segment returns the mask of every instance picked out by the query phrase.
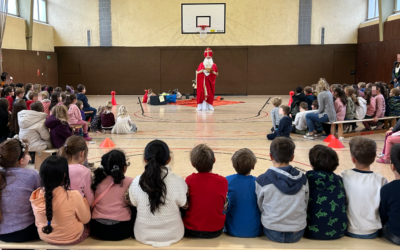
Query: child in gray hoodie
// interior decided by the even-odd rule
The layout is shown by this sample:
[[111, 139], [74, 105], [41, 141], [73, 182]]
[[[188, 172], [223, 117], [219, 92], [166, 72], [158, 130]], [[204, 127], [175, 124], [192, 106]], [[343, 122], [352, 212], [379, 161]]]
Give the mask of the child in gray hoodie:
[[291, 166], [289, 162], [293, 161], [294, 156], [295, 144], [290, 138], [282, 137], [278, 137], [271, 143], [270, 150], [270, 155], [273, 165], [267, 171], [256, 179], [256, 190], [258, 206], [261, 212], [261, 221], [264, 228], [264, 233], [270, 240], [281, 243], [293, 243], [299, 241], [303, 235], [307, 224], [306, 220], [307, 214], [307, 207], [309, 196], [309, 191], [308, 180], [304, 174]]

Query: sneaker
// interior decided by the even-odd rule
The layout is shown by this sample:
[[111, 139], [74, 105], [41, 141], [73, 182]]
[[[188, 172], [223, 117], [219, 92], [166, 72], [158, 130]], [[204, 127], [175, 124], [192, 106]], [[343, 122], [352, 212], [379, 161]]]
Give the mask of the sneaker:
[[382, 153], [379, 153], [377, 156], [377, 158], [381, 158], [380, 159], [384, 157], [386, 155]]
[[305, 139], [311, 140], [315, 140], [315, 139], [314, 135], [307, 134], [303, 136]]
[[89, 137], [87, 133], [85, 133], [82, 138], [86, 141], [91, 141], [92, 139], [93, 138]]
[[383, 159], [377, 159], [376, 162], [379, 163], [386, 164], [390, 164], [390, 162]]
[[315, 133], [313, 136], [316, 138], [321, 137], [321, 134]]

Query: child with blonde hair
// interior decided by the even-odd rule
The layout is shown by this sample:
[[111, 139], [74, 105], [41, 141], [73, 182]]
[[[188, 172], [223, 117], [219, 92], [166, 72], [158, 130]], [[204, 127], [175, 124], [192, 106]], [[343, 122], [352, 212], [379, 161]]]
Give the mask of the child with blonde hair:
[[51, 115], [46, 119], [45, 123], [46, 127], [50, 129], [50, 133], [52, 142], [55, 147], [59, 148], [65, 145], [65, 143], [66, 139], [73, 135], [72, 134], [71, 129], [68, 123], [68, 112], [67, 108], [63, 105], [59, 105], [61, 106], [57, 106], [53, 107], [52, 111], [52, 115]]
[[117, 117], [117, 121], [115, 125], [112, 130], [112, 133], [115, 134], [125, 134], [133, 132], [133, 133], [137, 131], [137, 127], [136, 126], [132, 121], [125, 106], [121, 105], [119, 108]]
[[43, 106], [44, 110], [43, 112], [47, 114], [47, 118], [50, 114], [50, 110], [49, 109], [51, 104], [51, 100], [49, 98], [49, 93], [47, 91], [43, 91], [39, 93], [39, 94], [42, 98], [41, 102]]
[[282, 117], [283, 116], [279, 114], [279, 108], [282, 103], [282, 98], [280, 97], [274, 97], [272, 101], [272, 103], [274, 106], [274, 107], [271, 111], [272, 126], [273, 126], [271, 130], [273, 132], [278, 129], [278, 127], [280, 120]]
[[108, 130], [106, 129], [111, 130], [115, 124], [115, 119], [114, 115], [111, 110], [113, 106], [111, 102], [111, 101], [106, 102], [106, 103], [104, 112], [101, 115], [101, 125], [103, 129]]

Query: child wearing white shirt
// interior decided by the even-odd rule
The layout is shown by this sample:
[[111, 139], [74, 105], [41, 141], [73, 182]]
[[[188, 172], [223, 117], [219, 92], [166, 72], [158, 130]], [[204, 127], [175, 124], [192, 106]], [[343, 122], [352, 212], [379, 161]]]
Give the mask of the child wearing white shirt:
[[307, 133], [307, 123], [305, 117], [305, 116], [308, 112], [308, 103], [304, 102], [301, 102], [300, 105], [300, 111], [295, 117], [295, 121], [293, 121], [292, 132], [293, 133], [304, 135]]
[[115, 134], [123, 134], [134, 133], [137, 131], [137, 127], [136, 126], [132, 121], [125, 106], [121, 105], [119, 108], [118, 114], [117, 117], [117, 121], [112, 130], [112, 133]]

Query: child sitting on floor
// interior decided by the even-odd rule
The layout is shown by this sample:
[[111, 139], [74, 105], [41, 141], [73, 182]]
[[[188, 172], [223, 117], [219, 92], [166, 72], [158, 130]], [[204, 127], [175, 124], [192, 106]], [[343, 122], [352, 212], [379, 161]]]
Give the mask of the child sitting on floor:
[[389, 116], [400, 116], [400, 90], [396, 88], [392, 88], [390, 92], [390, 96], [388, 102], [388, 107], [389, 111], [388, 112]]
[[4, 242], [25, 242], [38, 239], [39, 238], [31, 205], [28, 199], [33, 191], [40, 187], [40, 179], [36, 170], [25, 168], [30, 160], [27, 145], [18, 139], [10, 139], [0, 144], [0, 173], [1, 185], [0, 192], [1, 196], [0, 209], [0, 215], [1, 219], [0, 228], [0, 240]]
[[256, 237], [262, 235], [262, 227], [260, 219], [261, 216], [260, 211], [257, 205], [257, 197], [255, 193], [255, 182], [256, 178], [250, 174], [257, 162], [257, 158], [252, 151], [246, 148], [244, 148], [235, 152], [231, 159], [233, 166], [237, 173], [226, 177], [228, 181], [228, 198], [229, 202], [226, 215], [225, 228], [225, 233], [235, 237]]
[[104, 112], [105, 108], [104, 106], [99, 106], [97, 110], [97, 114], [93, 118], [91, 121], [91, 127], [92, 131], [97, 133], [101, 133], [102, 128], [101, 127], [101, 114]]
[[123, 134], [134, 133], [137, 131], [137, 127], [136, 126], [132, 121], [125, 106], [121, 105], [119, 108], [118, 114], [117, 117], [117, 121], [115, 125], [112, 130], [112, 133], [115, 134]]
[[306, 96], [303, 92], [303, 88], [301, 86], [297, 86], [295, 90], [295, 95], [292, 96], [293, 101], [290, 106], [291, 116], [292, 114], [292, 119], [295, 119], [295, 117], [299, 111], [299, 106], [301, 102], [305, 102], [306, 100]]
[[227, 196], [228, 190], [228, 182], [226, 178], [212, 172], [215, 161], [214, 153], [211, 148], [204, 144], [199, 144], [191, 151], [190, 156], [191, 164], [198, 172], [190, 175], [185, 179], [189, 189], [188, 199], [188, 208], [184, 217], [183, 220], [185, 227], [185, 236], [189, 236], [197, 238], [215, 238], [221, 235], [223, 231], [226, 216], [224, 211], [228, 204]]
[[292, 122], [293, 120], [288, 116], [290, 112], [290, 107], [285, 105], [281, 105], [279, 112], [284, 116], [281, 119], [277, 130], [275, 130], [272, 134], [268, 134], [267, 136], [268, 140], [273, 140], [277, 137], [283, 136], [286, 137], [290, 137], [290, 134], [292, 130]]
[[106, 102], [106, 103], [104, 112], [101, 115], [101, 125], [103, 129], [108, 130], [112, 130], [112, 129], [115, 124], [115, 117], [111, 110], [113, 106], [111, 102], [111, 101]]
[[309, 152], [309, 160], [313, 170], [306, 172], [309, 184], [309, 200], [307, 212], [307, 225], [305, 233], [305, 237], [313, 239], [324, 240], [339, 239], [347, 233], [347, 229], [348, 221], [346, 211], [346, 193], [343, 186], [342, 178], [334, 173], [339, 164], [338, 154], [332, 149], [322, 145], [315, 145]]
[[395, 144], [391, 149], [391, 163], [390, 168], [395, 176], [395, 180], [386, 185], [381, 188], [380, 193], [381, 200], [380, 203], [379, 212], [381, 220], [383, 226], [382, 231], [383, 236], [388, 240], [396, 245], [400, 245], [400, 226], [399, 222], [400, 214], [400, 201], [398, 198], [398, 190], [400, 190], [400, 144]]
[[88, 148], [85, 141], [79, 136], [73, 135], [66, 140], [65, 145], [60, 148], [57, 155], [64, 157], [68, 160], [69, 167], [70, 185], [70, 189], [79, 191], [83, 198], [85, 197], [90, 207], [92, 205], [94, 198], [94, 194], [91, 188], [92, 182], [92, 177], [91, 170], [84, 166], [84, 165], [87, 160], [88, 152]]
[[69, 190], [70, 181], [68, 163], [66, 158], [58, 156], [49, 156], [42, 164], [40, 170], [40, 175], [42, 187], [33, 192], [30, 199], [35, 217], [35, 221], [38, 228], [39, 235], [42, 240], [50, 244], [57, 245], [72, 245], [77, 244], [83, 241], [89, 236], [90, 232], [89, 228], [86, 224], [90, 221], [91, 215], [89, 206], [85, 198], [83, 198], [77, 190]]
[[293, 121], [292, 131], [290, 132], [294, 133], [304, 135], [307, 133], [307, 123], [305, 117], [305, 116], [308, 112], [308, 104], [305, 102], [301, 102], [300, 105], [300, 111], [296, 116], [294, 123]]
[[278, 129], [279, 123], [282, 116], [283, 115], [279, 113], [279, 107], [282, 103], [282, 98], [278, 97], [274, 97], [272, 101], [272, 103], [274, 107], [271, 111], [271, 115], [272, 125], [271, 132], [273, 132]]
[[340, 175], [343, 179], [344, 187], [346, 191], [347, 206], [347, 213], [349, 224], [347, 235], [354, 238], [367, 239], [372, 239], [377, 237], [382, 226], [379, 214], [380, 191], [381, 187], [387, 184], [387, 179], [380, 174], [372, 172], [370, 166], [374, 161], [376, 156], [377, 146], [375, 141], [371, 139], [359, 136], [351, 139], [349, 143], [350, 147], [350, 152], [352, 161], [355, 165], [355, 169], [348, 169], [341, 172]]
[[273, 241], [283, 243], [294, 243], [300, 240], [304, 233], [307, 224], [306, 220], [307, 216], [307, 207], [309, 196], [309, 188], [307, 178], [304, 174], [291, 166], [290, 163], [294, 157], [295, 144], [290, 138], [280, 137], [274, 140], [270, 146], [270, 156], [273, 165], [263, 174], [256, 179], [256, 191], [258, 206], [261, 212], [261, 221], [264, 228], [263, 230], [266, 237]]
[[126, 239], [132, 237], [134, 222], [136, 218], [136, 210], [135, 208], [132, 213], [131, 209], [135, 207], [130, 207], [125, 198], [125, 194], [128, 190], [133, 180], [133, 178], [125, 176], [126, 171], [130, 163], [126, 161], [126, 156], [122, 151], [113, 149], [101, 157], [101, 166], [94, 171], [94, 181], [91, 187], [95, 194], [95, 200], [92, 206], [91, 232], [93, 236], [102, 240], [111, 241], [117, 241]]
[[308, 110], [312, 110], [312, 105], [313, 101], [317, 100], [317, 96], [316, 98], [313, 94], [313, 91], [311, 87], [309, 86], [308, 86], [304, 88], [304, 93], [306, 96], [306, 102], [308, 105]]
[[147, 145], [144, 151], [144, 161], [146, 165], [143, 173], [134, 179], [129, 189], [129, 199], [132, 205], [137, 207], [137, 217], [134, 226], [134, 233], [136, 240], [144, 244], [148, 244], [157, 247], [166, 247], [179, 241], [184, 237], [184, 227], [181, 215], [180, 210], [187, 202], [187, 193], [188, 189], [184, 179], [180, 176], [172, 172], [171, 167], [167, 165], [170, 163], [171, 159], [169, 147], [165, 142], [158, 140], [154, 140]]

